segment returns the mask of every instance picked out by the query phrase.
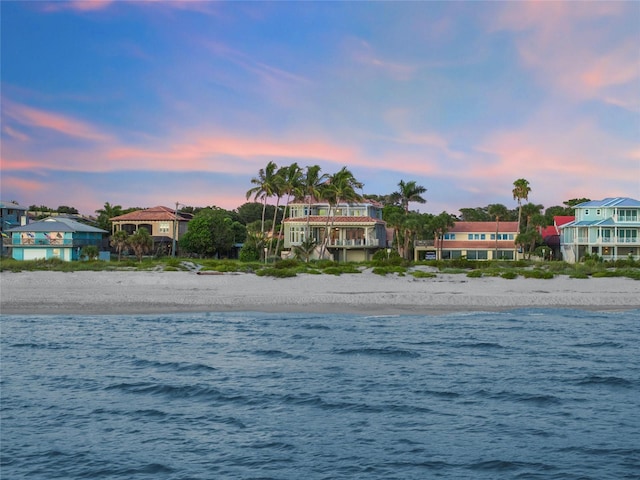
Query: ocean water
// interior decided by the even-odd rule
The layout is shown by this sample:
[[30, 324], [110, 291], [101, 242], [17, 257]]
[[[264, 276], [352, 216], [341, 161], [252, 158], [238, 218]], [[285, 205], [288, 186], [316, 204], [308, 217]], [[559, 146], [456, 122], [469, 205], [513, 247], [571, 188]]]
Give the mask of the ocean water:
[[294, 314], [226, 313], [132, 316], [3, 316], [1, 322], [1, 479], [431, 479], [640, 479], [640, 311], [600, 313], [568, 310], [534, 309], [495, 313], [473, 313], [438, 316], [379, 316]]

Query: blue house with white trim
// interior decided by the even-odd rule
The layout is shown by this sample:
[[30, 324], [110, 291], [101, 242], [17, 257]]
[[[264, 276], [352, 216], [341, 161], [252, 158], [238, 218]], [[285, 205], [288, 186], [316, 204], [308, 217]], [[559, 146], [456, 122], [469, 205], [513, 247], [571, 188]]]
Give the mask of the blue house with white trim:
[[26, 225], [10, 229], [6, 232], [12, 236], [10, 245], [12, 258], [19, 260], [47, 259], [58, 258], [65, 261], [80, 260], [82, 248], [91, 245], [102, 249], [104, 242], [103, 238], [107, 231], [81, 223], [70, 218], [58, 216], [59, 217], [50, 217], [40, 221], [32, 222]]
[[575, 220], [560, 227], [561, 250], [564, 260], [570, 263], [574, 263], [588, 255], [597, 255], [605, 260], [627, 259], [631, 256], [635, 259], [640, 259], [640, 200], [624, 197], [616, 197], [582, 203], [575, 206]]

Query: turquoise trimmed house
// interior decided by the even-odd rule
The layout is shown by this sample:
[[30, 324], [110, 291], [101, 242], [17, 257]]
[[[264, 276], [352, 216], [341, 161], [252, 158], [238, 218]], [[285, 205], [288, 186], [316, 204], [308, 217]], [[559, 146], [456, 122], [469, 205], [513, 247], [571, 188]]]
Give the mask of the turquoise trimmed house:
[[26, 225], [10, 229], [6, 232], [11, 236], [10, 246], [12, 259], [19, 260], [52, 259], [57, 258], [66, 261], [80, 260], [82, 248], [88, 246], [96, 246], [100, 251], [106, 248], [104, 237], [108, 232], [104, 230], [84, 224], [67, 217], [50, 217], [43, 220], [29, 223]]
[[597, 255], [605, 260], [614, 260], [630, 258], [640, 259], [640, 200], [624, 197], [617, 197], [581, 203], [575, 206], [575, 220], [560, 227], [561, 251], [564, 260], [570, 263], [578, 262], [587, 255]]

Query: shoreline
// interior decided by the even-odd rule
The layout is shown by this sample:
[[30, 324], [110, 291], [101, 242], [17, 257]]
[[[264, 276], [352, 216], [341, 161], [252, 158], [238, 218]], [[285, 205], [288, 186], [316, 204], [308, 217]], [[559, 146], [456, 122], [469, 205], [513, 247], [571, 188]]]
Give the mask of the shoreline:
[[577, 279], [561, 276], [550, 279], [505, 279], [497, 277], [469, 278], [462, 274], [438, 274], [435, 278], [389, 275], [384, 277], [371, 273], [332, 275], [317, 275], [301, 274], [296, 277], [279, 279], [244, 273], [226, 273], [218, 275], [199, 275], [193, 272], [90, 272], [37, 272], [2, 272], [0, 276], [0, 313], [16, 315], [115, 314], [159, 314], [166, 313], [258, 311], [268, 313], [340, 313], [374, 315], [439, 315], [460, 312], [501, 311], [523, 308], [553, 308], [598, 311], [619, 311], [640, 309], [639, 281], [622, 277]]

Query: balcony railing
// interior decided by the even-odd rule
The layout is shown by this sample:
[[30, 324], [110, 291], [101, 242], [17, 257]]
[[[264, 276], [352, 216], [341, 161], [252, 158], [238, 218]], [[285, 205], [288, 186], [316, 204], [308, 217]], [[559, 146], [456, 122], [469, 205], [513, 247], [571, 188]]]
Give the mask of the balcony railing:
[[574, 241], [568, 243], [577, 244], [581, 244], [594, 245], [605, 244], [609, 245], [614, 244], [635, 244], [640, 243], [640, 237], [605, 237], [599, 238], [592, 240], [586, 237], [577, 237]]
[[89, 245], [95, 245], [97, 240], [81, 239], [56, 239], [26, 238], [11, 242], [11, 246], [56, 246], [79, 247]]

